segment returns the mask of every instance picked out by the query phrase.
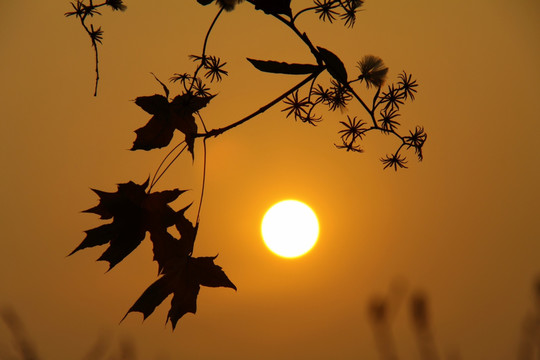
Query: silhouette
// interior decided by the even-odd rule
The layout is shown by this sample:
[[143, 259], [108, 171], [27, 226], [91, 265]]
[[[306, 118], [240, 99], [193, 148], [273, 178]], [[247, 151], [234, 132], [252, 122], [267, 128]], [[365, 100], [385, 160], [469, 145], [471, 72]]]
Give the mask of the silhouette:
[[[414, 101], [418, 85], [411, 75], [404, 72], [399, 75], [397, 83], [386, 86], [388, 69], [379, 57], [369, 54], [359, 60], [353, 74], [333, 51], [313, 44], [308, 34], [298, 27], [297, 20], [300, 16], [317, 15], [321, 21], [340, 21], [347, 27], [354, 27], [358, 10], [364, 5], [362, 0], [316, 0], [312, 6], [293, 13], [290, 0], [248, 0], [244, 2], [254, 5], [254, 11], [261, 11], [273, 18], [291, 31], [291, 36], [299, 38], [312, 58], [312, 63], [288, 63], [273, 59], [265, 60], [246, 58], [258, 71], [304, 77], [297, 84], [251, 113], [221, 128], [208, 129], [202, 113], [216, 95], [208, 85], [219, 82], [229, 75], [221, 58], [207, 53], [208, 40], [218, 19], [228, 11], [233, 11], [242, 0], [215, 0], [219, 9], [208, 30], [200, 54], [190, 56], [195, 65], [194, 72], [176, 72], [169, 81], [180, 86], [179, 94], [172, 96], [168, 86], [154, 76], [164, 90], [164, 96], [158, 94], [136, 97], [135, 104], [152, 116], [147, 124], [135, 130], [136, 137], [131, 150], [150, 150], [172, 146], [151, 177], [141, 184], [133, 181], [119, 184], [116, 192], [93, 190], [99, 196], [99, 205], [85, 211], [98, 215], [103, 220], [113, 220], [105, 224], [86, 231], [86, 236], [70, 255], [85, 248], [105, 245], [109, 246], [98, 260], [108, 261], [110, 270], [138, 247], [148, 232], [153, 246], [154, 259], [158, 265], [158, 278], [141, 296], [127, 312], [141, 312], [146, 319], [171, 293], [173, 297], [167, 318], [174, 329], [179, 319], [188, 312], [195, 313], [200, 286], [237, 288], [215, 262], [216, 257], [192, 257], [203, 201], [206, 170], [206, 141], [223, 134], [250, 120], [283, 101], [285, 116], [313, 126], [324, 119], [320, 112], [333, 112], [346, 109], [351, 102], [357, 101], [368, 116], [368, 120], [362, 120], [360, 115], [347, 116], [347, 121], [339, 121], [343, 128], [339, 132], [341, 142], [334, 145], [339, 149], [362, 153], [361, 141], [371, 133], [390, 135], [399, 140], [397, 150], [380, 159], [384, 168], [406, 168], [407, 161], [404, 153], [410, 149], [421, 161], [423, 157], [422, 149], [427, 137], [422, 127], [418, 126], [407, 134], [398, 133], [401, 124], [396, 120], [401, 107], [408, 101]], [[186, 218], [185, 212], [189, 206], [175, 211], [169, 204], [182, 196], [184, 190], [151, 191], [186, 148], [193, 159], [202, 146], [203, 167], [202, 188], [195, 221]], [[71, 3], [73, 10], [64, 15], [77, 18], [90, 38], [95, 55], [96, 73], [95, 96], [99, 79], [98, 60], [98, 46], [103, 40], [103, 31], [88, 23], [89, 19], [101, 14], [97, 10], [104, 6], [123, 11], [127, 8], [122, 0], [108, 0], [100, 4], [78, 0]], [[359, 96], [356, 89], [360, 85], [372, 92], [369, 99]], [[180, 235], [178, 239], [167, 231], [170, 226], [175, 226]], [[184, 138], [173, 146], [177, 129]], [[206, 6], [215, 2], [211, 0], [198, 0], [199, 4]], [[330, 78], [329, 83], [320, 80], [324, 73]]]

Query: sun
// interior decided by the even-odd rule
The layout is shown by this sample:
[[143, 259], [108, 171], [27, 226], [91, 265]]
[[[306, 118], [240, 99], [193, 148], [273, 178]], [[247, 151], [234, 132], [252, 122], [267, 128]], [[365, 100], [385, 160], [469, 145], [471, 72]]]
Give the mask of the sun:
[[289, 258], [294, 258], [303, 255], [313, 248], [316, 242], [319, 234], [319, 225], [316, 214], [309, 206], [299, 201], [293, 200], [284, 200], [274, 205], [267, 211], [262, 220], [261, 230], [264, 241], [267, 247], [274, 253], [282, 257]]

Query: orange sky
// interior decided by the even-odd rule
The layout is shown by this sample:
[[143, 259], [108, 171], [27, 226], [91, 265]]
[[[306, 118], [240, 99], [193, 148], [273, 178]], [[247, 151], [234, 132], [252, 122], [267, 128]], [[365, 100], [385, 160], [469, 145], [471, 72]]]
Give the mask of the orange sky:
[[[126, 13], [113, 13], [106, 9], [94, 22], [104, 28], [104, 45], [100, 48], [101, 80], [98, 98], [93, 98], [93, 54], [86, 35], [75, 20], [62, 17], [70, 8], [68, 1], [0, 1], [1, 199], [0, 306], [11, 306], [18, 312], [43, 359], [81, 359], [101, 336], [109, 337], [111, 355], [126, 338], [134, 342], [139, 359], [377, 359], [376, 347], [366, 314], [366, 305], [373, 295], [386, 293], [395, 279], [404, 279], [410, 291], [423, 288], [429, 295], [435, 334], [441, 355], [460, 353], [459, 359], [510, 359], [516, 356], [523, 317], [533, 309], [531, 286], [540, 271], [539, 210], [540, 156], [536, 146], [540, 132], [538, 86], [540, 79], [540, 5], [534, 0], [367, 1], [354, 29], [322, 23], [309, 14], [299, 24], [315, 43], [338, 54], [352, 74], [356, 63], [365, 54], [379, 55], [390, 69], [390, 81], [405, 69], [421, 83], [416, 101], [405, 105], [401, 119], [406, 128], [424, 125], [429, 135], [422, 164], [411, 157], [408, 171], [383, 171], [378, 159], [393, 150], [395, 144], [379, 134], [368, 137], [363, 155], [336, 150], [338, 122], [353, 114], [368, 118], [356, 104], [345, 113], [327, 113], [322, 124], [314, 128], [284, 116], [282, 104], [242, 126], [208, 142], [208, 179], [194, 256], [214, 256], [239, 290], [202, 288], [198, 300], [198, 312], [180, 319], [176, 332], [164, 325], [169, 299], [142, 325], [140, 314], [130, 314], [122, 324], [117, 324], [142, 291], [157, 278], [149, 241], [106, 275], [107, 264], [94, 261], [104, 249], [90, 249], [65, 258], [84, 237], [83, 231], [101, 224], [96, 216], [79, 212], [98, 203], [90, 187], [114, 192], [116, 183], [131, 181], [143, 183], [167, 151], [130, 152], [135, 129], [145, 124], [149, 116], [129, 100], [162, 91], [149, 72], [164, 80], [176, 72], [190, 72], [194, 68], [187, 55], [199, 53], [205, 32], [218, 7], [202, 7], [194, 1], [128, 1]], [[219, 20], [207, 51], [225, 59], [230, 76], [215, 89], [220, 93], [201, 114], [212, 129], [236, 121], [295, 84], [299, 78], [258, 73], [244, 58], [310, 62], [310, 54], [282, 25], [245, 3]], [[293, 261], [280, 258], [266, 250], [259, 233], [261, 217], [272, 204], [287, 197], [307, 202], [318, 214], [321, 228], [319, 242], [309, 254]], [[156, 189], [187, 188], [194, 189], [174, 205], [175, 210], [198, 198], [202, 159], [184, 158], [171, 169]], [[406, 308], [399, 312], [393, 327], [401, 359], [419, 359]], [[8, 358], [11, 342], [7, 328], [0, 322], [0, 359]], [[295, 11], [310, 1], [293, 1]]]

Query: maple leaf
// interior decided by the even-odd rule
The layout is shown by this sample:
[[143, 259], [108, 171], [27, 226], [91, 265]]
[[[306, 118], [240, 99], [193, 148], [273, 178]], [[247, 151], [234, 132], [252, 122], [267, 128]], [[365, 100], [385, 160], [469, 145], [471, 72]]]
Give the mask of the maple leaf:
[[131, 312], [141, 312], [145, 320], [170, 294], [173, 294], [171, 305], [167, 318], [171, 323], [174, 330], [179, 319], [187, 313], [196, 313], [196, 301], [201, 286], [214, 287], [226, 287], [237, 290], [236, 286], [231, 282], [220, 266], [213, 263], [216, 257], [203, 257], [195, 258], [188, 256], [182, 268], [178, 268], [174, 273], [167, 273], [147, 288], [126, 314], [124, 318]]
[[154, 260], [158, 263], [158, 274], [173, 272], [178, 270], [185, 262], [186, 256], [190, 256], [193, 251], [194, 242], [197, 234], [198, 224], [194, 226], [185, 216], [185, 212], [191, 205], [191, 204], [175, 213], [175, 226], [180, 235], [180, 241], [175, 238], [162, 227], [156, 229], [150, 230], [151, 238], [153, 245]]
[[135, 130], [137, 136], [134, 142], [131, 150], [148, 150], [165, 147], [169, 144], [173, 136], [175, 130], [181, 131], [185, 136], [185, 140], [193, 157], [194, 155], [194, 136], [197, 132], [197, 125], [193, 114], [206, 106], [213, 96], [202, 97], [189, 93], [185, 93], [175, 97], [170, 103], [166, 96], [157, 95], [137, 97], [134, 102], [145, 111], [153, 116], [145, 126]]
[[[196, 228], [185, 217], [184, 213], [187, 207], [179, 211], [174, 211], [168, 204], [178, 198], [185, 191], [177, 189], [151, 193], [146, 193], [149, 182], [148, 180], [144, 183], [139, 185], [131, 181], [127, 183], [119, 184], [117, 192], [111, 193], [92, 189], [100, 198], [99, 205], [84, 211], [99, 215], [103, 219], [113, 219], [112, 222], [86, 231], [86, 237], [70, 255], [85, 248], [108, 244], [109, 246], [98, 260], [108, 261], [111, 269], [133, 251], [144, 240], [147, 230], [151, 235], [151, 239], [154, 244], [154, 258], [158, 263], [160, 274], [171, 262], [167, 255], [182, 251], [184, 256], [191, 254], [196, 233]], [[182, 236], [180, 240], [174, 239], [175, 243], [163, 239], [168, 227], [175, 225]]]

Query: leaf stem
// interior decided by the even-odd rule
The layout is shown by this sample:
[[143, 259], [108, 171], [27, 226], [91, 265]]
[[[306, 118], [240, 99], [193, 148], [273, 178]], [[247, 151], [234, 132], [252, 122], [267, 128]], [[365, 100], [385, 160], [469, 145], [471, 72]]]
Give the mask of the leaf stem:
[[375, 128], [378, 128], [375, 118], [374, 110], [370, 109], [366, 104], [348, 83], [343, 84], [346, 86], [347, 90], [351, 92], [355, 98], [359, 101], [364, 108], [369, 114], [372, 120], [373, 124]]
[[[206, 138], [203, 138], [203, 169], [202, 180], [201, 193], [197, 215], [196, 220], [196, 224], [199, 224], [200, 218], [200, 214], [202, 206], [204, 196], [205, 188], [206, 177], [207, 161], [207, 155]], [[207, 128], [206, 127], [203, 119], [199, 112], [197, 112], [197, 114], [205, 131], [206, 132], [207, 132]]]
[[[150, 193], [151, 190], [165, 173], [169, 168], [182, 153], [187, 147], [185, 140], [184, 140], [174, 147], [164, 158], [156, 170], [153, 177], [148, 190], [147, 193]], [[157, 175], [158, 173], [161, 168], [167, 159], [176, 149], [182, 145], [183, 144], [184, 144], [184, 146], [180, 151], [170, 162], [166, 167], [161, 173], [158, 177]]]
[[94, 92], [93, 96], [96, 97], [97, 96], [97, 92], [99, 79], [99, 60], [97, 44], [95, 40], [92, 36], [92, 33], [88, 28], [85, 22], [86, 16], [85, 14], [84, 16], [80, 17], [80, 20], [81, 24], [89, 36], [90, 36], [95, 55], [95, 66], [96, 78], [95, 83]]
[[95, 70], [96, 74], [94, 92], [94, 97], [97, 97], [98, 86], [99, 78], [100, 78], [99, 73], [99, 61], [98, 50], [97, 45], [93, 39], [94, 50], [95, 54]]

